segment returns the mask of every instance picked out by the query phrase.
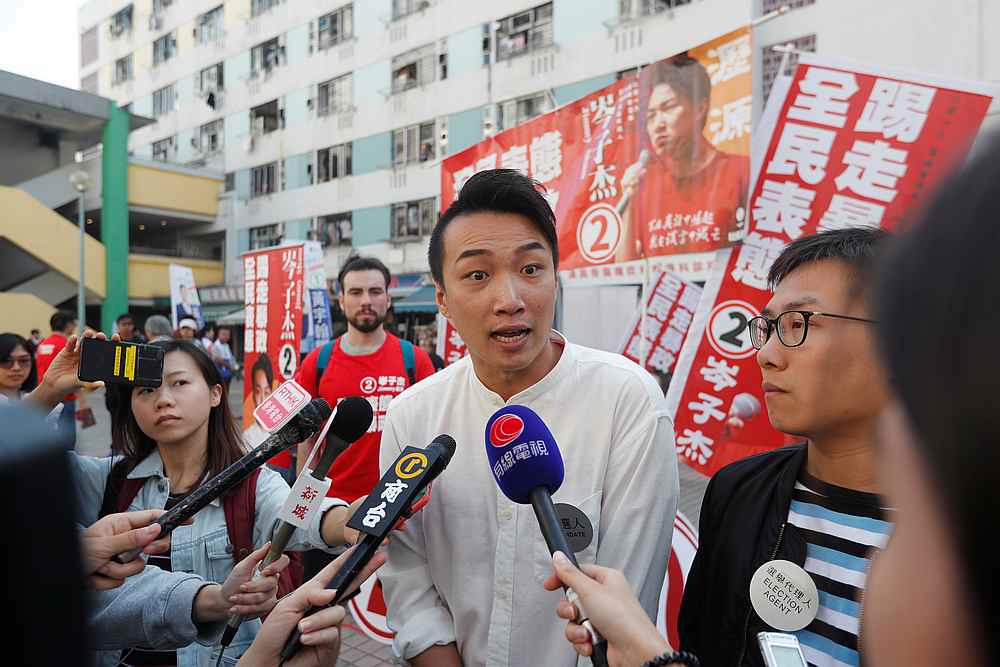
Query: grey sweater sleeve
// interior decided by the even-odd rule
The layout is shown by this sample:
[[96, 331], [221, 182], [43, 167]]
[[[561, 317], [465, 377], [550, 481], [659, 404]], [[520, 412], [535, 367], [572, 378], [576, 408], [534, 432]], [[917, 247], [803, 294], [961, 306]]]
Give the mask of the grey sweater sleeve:
[[119, 588], [94, 593], [88, 618], [94, 650], [114, 650], [140, 646], [166, 650], [180, 648], [195, 642], [205, 645], [212, 645], [218, 642], [225, 625], [224, 621], [195, 625], [192, 615], [195, 598], [202, 587], [211, 583], [194, 574], [168, 572], [151, 565], [138, 575], [128, 578]]

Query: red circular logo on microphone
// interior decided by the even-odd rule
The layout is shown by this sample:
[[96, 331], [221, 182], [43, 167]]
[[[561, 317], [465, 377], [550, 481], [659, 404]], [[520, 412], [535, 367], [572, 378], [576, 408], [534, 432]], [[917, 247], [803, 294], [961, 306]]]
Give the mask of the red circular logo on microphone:
[[504, 414], [497, 418], [493, 423], [490, 432], [490, 443], [495, 447], [503, 447], [509, 444], [521, 435], [524, 429], [524, 422], [517, 414]]

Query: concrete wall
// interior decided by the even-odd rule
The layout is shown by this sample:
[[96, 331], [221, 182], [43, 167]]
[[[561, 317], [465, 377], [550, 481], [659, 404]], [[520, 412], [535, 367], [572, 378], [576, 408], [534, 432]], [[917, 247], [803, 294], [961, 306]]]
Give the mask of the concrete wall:
[[0, 185], [15, 185], [44, 174], [59, 167], [60, 152], [58, 146], [47, 148], [40, 144], [41, 135], [37, 129], [20, 123], [0, 118], [0, 143], [3, 147], [4, 159], [0, 159]]

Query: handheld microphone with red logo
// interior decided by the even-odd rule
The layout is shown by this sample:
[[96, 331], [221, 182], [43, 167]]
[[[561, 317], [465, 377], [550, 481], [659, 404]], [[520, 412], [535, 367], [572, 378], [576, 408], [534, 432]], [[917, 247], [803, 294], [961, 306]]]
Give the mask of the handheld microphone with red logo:
[[[350, 396], [339, 402], [331, 424], [325, 438], [325, 448], [313, 470], [303, 469], [300, 478], [310, 478], [324, 483], [326, 475], [338, 456], [366, 433], [373, 420], [373, 411], [370, 403], [364, 399], [356, 396]], [[276, 560], [280, 558], [296, 529], [295, 524], [282, 520], [276, 525], [271, 538], [271, 544], [268, 554], [258, 567], [258, 573]], [[236, 634], [243, 620], [241, 616], [231, 616], [221, 640], [220, 645], [224, 648], [229, 646]], [[290, 493], [296, 493], [294, 489]]]
[[[537, 413], [523, 405], [508, 405], [496, 412], [487, 422], [485, 435], [487, 456], [495, 479], [502, 492], [512, 501], [519, 504], [531, 504], [550, 554], [560, 550], [578, 568], [574, 552], [561, 528], [558, 516], [551, 497], [560, 487], [564, 478], [564, 464], [553, 435]], [[580, 614], [578, 621], [589, 632], [593, 646], [592, 663], [598, 667], [607, 667], [607, 643], [590, 623], [575, 591], [567, 587], [565, 591], [568, 600], [576, 606]]]
[[[358, 531], [363, 537], [325, 588], [337, 590], [337, 595], [328, 606], [338, 605], [349, 597], [350, 585], [375, 554], [399, 519], [406, 516], [429, 484], [446, 468], [456, 450], [455, 440], [447, 434], [438, 435], [424, 450], [409, 446], [404, 448], [394, 463], [388, 469], [346, 525]], [[280, 653], [284, 662], [289, 659], [300, 649], [300, 634], [297, 625]], [[306, 616], [318, 610], [310, 609]]]
[[[322, 399], [314, 399], [277, 432], [270, 435], [264, 442], [197, 488], [171, 509], [156, 520], [161, 527], [160, 537], [169, 533], [217, 498], [229, 491], [278, 453], [309, 438], [321, 428], [332, 412], [328, 403]], [[124, 564], [139, 556], [141, 550], [135, 549], [113, 557], [116, 562]]]

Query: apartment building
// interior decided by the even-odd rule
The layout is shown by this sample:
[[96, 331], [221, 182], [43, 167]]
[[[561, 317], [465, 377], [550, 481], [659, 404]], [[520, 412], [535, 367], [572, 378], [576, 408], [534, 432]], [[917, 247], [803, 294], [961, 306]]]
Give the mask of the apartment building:
[[437, 215], [441, 159], [482, 139], [485, 135], [518, 124], [604, 86], [641, 65], [694, 46], [788, 4], [791, 12], [755, 27], [754, 109], [758, 115], [782, 59], [772, 46], [790, 43], [802, 50], [980, 80], [1000, 80], [1000, 44], [985, 40], [986, 26], [1000, 24], [1000, 5], [988, 0], [954, 0], [946, 13], [933, 0], [638, 0], [498, 0], [491, 2], [452, 0], [92, 0], [80, 8], [81, 88], [112, 98], [156, 122], [129, 135], [129, 150], [135, 157], [219, 170], [226, 176], [214, 230], [225, 232], [226, 283], [239, 285], [238, 253], [287, 241], [313, 238], [325, 244], [328, 275], [334, 275], [351, 250], [378, 256], [397, 274], [424, 274], [427, 237]]

